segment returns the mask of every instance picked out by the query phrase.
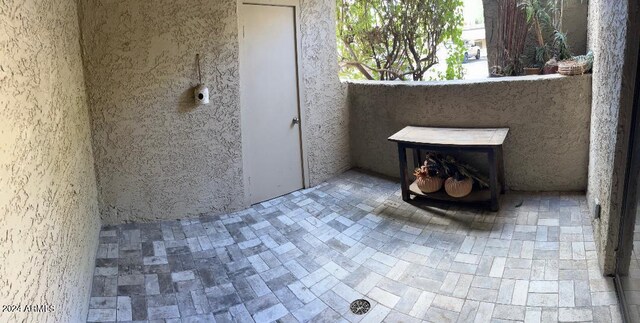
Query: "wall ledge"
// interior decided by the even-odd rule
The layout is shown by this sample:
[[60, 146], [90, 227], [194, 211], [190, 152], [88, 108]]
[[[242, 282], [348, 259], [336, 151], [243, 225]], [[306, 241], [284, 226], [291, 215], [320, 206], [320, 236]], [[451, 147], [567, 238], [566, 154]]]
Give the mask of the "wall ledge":
[[439, 87], [444, 86], [459, 85], [482, 84], [517, 82], [532, 82], [558, 80], [567, 80], [573, 78], [577, 78], [581, 79], [586, 78], [591, 78], [591, 74], [587, 74], [576, 76], [568, 76], [557, 74], [550, 74], [546, 75], [532, 75], [522, 76], [500, 77], [488, 77], [483, 79], [461, 80], [424, 81], [387, 81], [365, 80], [341, 80], [341, 83], [351, 85], [367, 85], [390, 86], [405, 86], [409, 87], [416, 86], [420, 87], [423, 86], [429, 87], [434, 86]]

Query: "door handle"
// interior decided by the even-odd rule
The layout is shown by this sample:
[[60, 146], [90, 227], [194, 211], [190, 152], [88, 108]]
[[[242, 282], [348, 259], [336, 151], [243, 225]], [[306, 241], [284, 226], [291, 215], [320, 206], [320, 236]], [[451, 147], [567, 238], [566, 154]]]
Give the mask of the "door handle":
[[300, 119], [297, 117], [295, 117], [292, 119], [292, 123], [293, 125], [300, 124]]

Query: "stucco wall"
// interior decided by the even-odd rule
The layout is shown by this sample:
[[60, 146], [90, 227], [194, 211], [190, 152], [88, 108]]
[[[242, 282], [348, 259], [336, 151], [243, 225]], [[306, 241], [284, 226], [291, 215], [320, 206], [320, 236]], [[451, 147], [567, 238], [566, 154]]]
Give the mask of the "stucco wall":
[[547, 191], [556, 190], [586, 190], [589, 136], [590, 96], [591, 79], [589, 75], [573, 77], [551, 76], [536, 76], [469, 81], [427, 83], [367, 82], [349, 83], [352, 158], [353, 165], [398, 178], [398, 161], [396, 144], [386, 141], [390, 135], [408, 125], [447, 127], [510, 127], [510, 132], [504, 145], [505, 174], [507, 186], [513, 190]]
[[346, 85], [340, 83], [338, 75], [337, 53], [335, 33], [335, 1], [329, 0], [301, 0], [302, 66], [304, 73], [305, 108], [308, 119], [306, 129], [309, 140], [309, 147], [308, 151], [310, 182], [312, 186], [317, 184], [351, 167], [349, 144], [349, 113], [347, 105]]
[[589, 165], [588, 200], [590, 207], [594, 209], [596, 198], [601, 204], [601, 218], [593, 222], [594, 236], [601, 266], [604, 274], [612, 274], [615, 267], [615, 250], [617, 246], [622, 200], [633, 95], [633, 83], [635, 79], [635, 67], [637, 56], [637, 42], [638, 26], [637, 19], [628, 19], [630, 10], [637, 13], [637, 4], [633, 1], [633, 8], [629, 8], [627, 1], [610, 1], [596, 0], [589, 3], [589, 48], [593, 51], [595, 56], [593, 69], [591, 131], [591, 139]]
[[76, 1], [72, 0], [53, 0], [37, 1], [0, 2], [0, 301], [2, 305], [53, 305], [53, 312], [39, 313], [0, 313], [0, 322], [80, 322], [86, 319], [87, 307], [100, 222], [98, 214], [88, 112], [80, 51]]
[[[114, 223], [191, 216], [206, 212], [225, 211], [243, 206], [241, 158], [237, 22], [235, 0], [216, 1], [200, 0], [163, 1], [85, 0], [82, 6], [81, 22], [87, 85], [92, 119], [93, 146], [98, 184], [101, 215], [105, 223]], [[212, 104], [194, 109], [192, 91], [198, 80], [195, 57], [198, 52], [201, 56], [203, 82], [209, 85]]]
[[[245, 207], [242, 167], [239, 91], [237, 1], [180, 0], [146, 2], [122, 0], [84, 0], [81, 21], [88, 91], [92, 116], [93, 139], [101, 215], [106, 223], [187, 217], [209, 212], [221, 212]], [[310, 181], [315, 184], [349, 167], [346, 104], [344, 91], [337, 77], [333, 1], [302, 1], [302, 61], [306, 116]], [[211, 105], [193, 109], [191, 92], [197, 81], [195, 53], [201, 53], [203, 77], [212, 94]]]

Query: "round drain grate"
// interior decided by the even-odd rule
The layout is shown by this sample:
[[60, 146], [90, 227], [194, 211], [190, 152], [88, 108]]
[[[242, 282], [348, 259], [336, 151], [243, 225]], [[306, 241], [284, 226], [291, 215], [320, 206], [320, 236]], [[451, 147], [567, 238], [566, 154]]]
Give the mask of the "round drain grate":
[[362, 299], [357, 299], [350, 304], [350, 308], [353, 313], [359, 315], [361, 315], [367, 313], [371, 307], [370, 303], [366, 300]]

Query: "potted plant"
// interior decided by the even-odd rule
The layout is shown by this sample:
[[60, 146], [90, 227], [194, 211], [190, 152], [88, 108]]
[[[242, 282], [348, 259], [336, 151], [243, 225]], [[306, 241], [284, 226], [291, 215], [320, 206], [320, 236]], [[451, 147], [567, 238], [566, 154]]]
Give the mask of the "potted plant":
[[567, 42], [567, 38], [566, 33], [563, 33], [557, 30], [554, 30], [554, 34], [551, 46], [552, 48], [553, 54], [556, 61], [566, 60], [572, 57], [571, 51]]
[[437, 191], [441, 189], [443, 185], [442, 171], [442, 167], [440, 162], [432, 155], [427, 155], [425, 160], [424, 165], [418, 168], [414, 171], [414, 175], [416, 178], [416, 184], [421, 191], [425, 193], [432, 193]]
[[[532, 0], [520, 0], [519, 5], [525, 12], [532, 33], [536, 43], [534, 60], [542, 69], [542, 74], [550, 74], [557, 73], [558, 69], [558, 62], [564, 60], [571, 58], [572, 54], [568, 45], [566, 33], [561, 32], [558, 16], [559, 10], [558, 3], [554, 1]], [[525, 71], [525, 74], [534, 72], [532, 71]]]
[[558, 63], [556, 59], [554, 58], [552, 58], [546, 62], [542, 70], [542, 74], [553, 74], [557, 73], [558, 69]]
[[581, 75], [591, 70], [593, 63], [593, 53], [590, 51], [585, 55], [574, 56], [568, 59], [558, 62], [559, 68], [558, 73], [565, 75]]
[[557, 30], [554, 30], [554, 34], [552, 42], [550, 47], [553, 53], [553, 57], [544, 64], [543, 70], [543, 74], [553, 74], [558, 72], [558, 61], [565, 60], [571, 58], [572, 54], [567, 43], [566, 34], [561, 32]]
[[521, 0], [519, 4], [525, 12], [527, 21], [533, 33], [536, 44], [537, 42], [536, 53], [536, 61], [543, 63], [547, 61], [549, 57], [549, 51], [543, 35], [546, 27], [552, 25], [552, 20], [549, 13], [555, 11], [555, 1], [533, 0]]
[[533, 59], [529, 66], [529, 67], [524, 68], [524, 75], [536, 75], [541, 74], [541, 72], [545, 63], [545, 59], [547, 50], [546, 46], [541, 47], [535, 47], [533, 51]]
[[533, 64], [529, 67], [527, 67], [523, 68], [524, 74], [527, 75], [536, 75], [540, 74], [541, 70], [540, 66], [536, 63], [537, 64]]

